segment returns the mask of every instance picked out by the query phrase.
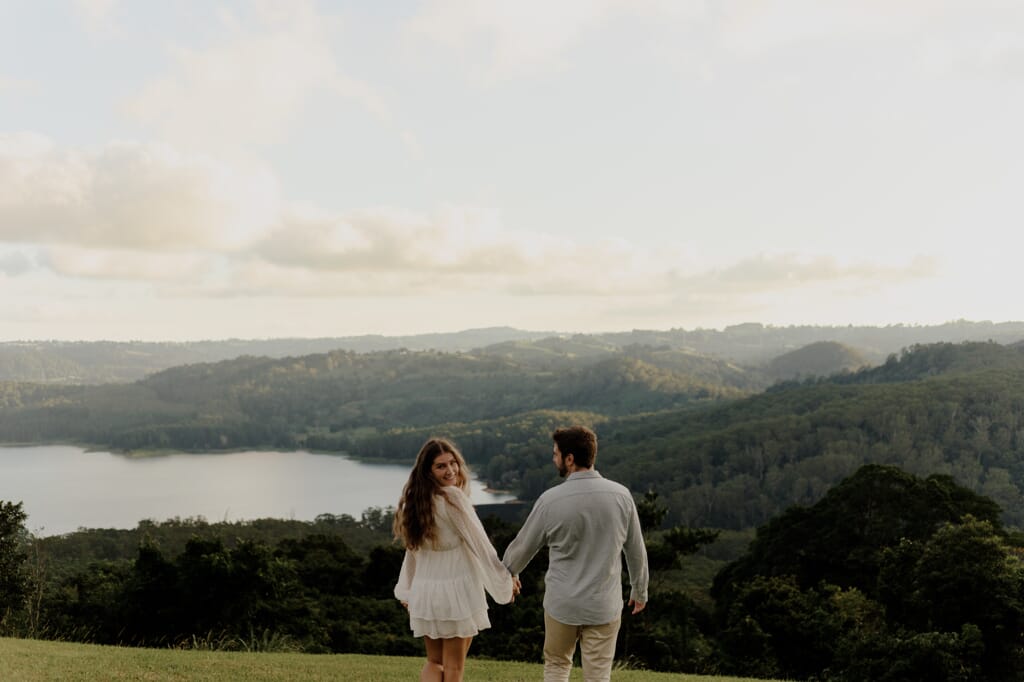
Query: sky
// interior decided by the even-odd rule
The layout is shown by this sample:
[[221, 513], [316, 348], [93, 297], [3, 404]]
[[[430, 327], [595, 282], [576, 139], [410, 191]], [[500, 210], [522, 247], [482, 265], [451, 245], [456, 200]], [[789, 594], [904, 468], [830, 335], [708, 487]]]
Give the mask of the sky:
[[740, 323], [845, 325], [934, 324], [954, 320], [1019, 320], [1024, 230], [1024, 4], [1011, 0], [426, 0], [421, 1], [3, 0], [0, 4], [0, 339], [171, 340], [411, 334], [496, 326], [567, 332], [719, 327]]

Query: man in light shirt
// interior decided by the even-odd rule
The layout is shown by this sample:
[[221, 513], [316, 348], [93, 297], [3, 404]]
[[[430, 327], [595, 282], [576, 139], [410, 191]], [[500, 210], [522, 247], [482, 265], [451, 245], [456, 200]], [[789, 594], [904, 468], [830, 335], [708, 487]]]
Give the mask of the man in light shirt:
[[646, 551], [634, 499], [626, 487], [602, 477], [593, 467], [597, 451], [597, 437], [589, 428], [579, 426], [558, 429], [554, 433], [553, 462], [565, 481], [540, 495], [522, 529], [504, 553], [503, 562], [515, 578], [545, 544], [549, 549], [549, 567], [545, 577], [545, 609], [544, 682], [564, 682], [568, 680], [576, 646], [579, 641], [585, 682], [609, 681], [623, 605], [621, 581], [621, 555], [625, 553], [631, 589], [628, 603], [634, 616], [646, 607], [649, 578]]

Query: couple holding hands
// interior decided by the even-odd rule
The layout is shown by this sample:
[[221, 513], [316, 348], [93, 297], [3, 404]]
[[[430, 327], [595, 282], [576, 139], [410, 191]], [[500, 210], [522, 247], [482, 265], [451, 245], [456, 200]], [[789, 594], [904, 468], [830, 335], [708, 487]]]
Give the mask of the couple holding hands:
[[574, 426], [554, 431], [553, 463], [565, 481], [540, 496], [519, 533], [499, 560], [467, 495], [469, 472], [459, 451], [447, 439], [431, 438], [421, 448], [396, 510], [394, 532], [407, 549], [394, 594], [408, 610], [414, 636], [424, 638], [427, 660], [420, 674], [420, 681], [460, 682], [472, 637], [489, 626], [485, 590], [499, 603], [510, 603], [521, 587], [518, 575], [543, 546], [549, 547], [549, 567], [545, 577], [544, 616], [544, 682], [567, 682], [578, 641], [585, 682], [609, 681], [623, 604], [621, 582], [621, 554], [625, 554], [631, 586], [629, 605], [634, 615], [643, 610], [647, 601], [648, 577], [647, 557], [635, 503], [626, 487], [602, 477], [593, 467], [598, 445], [595, 433], [586, 427]]

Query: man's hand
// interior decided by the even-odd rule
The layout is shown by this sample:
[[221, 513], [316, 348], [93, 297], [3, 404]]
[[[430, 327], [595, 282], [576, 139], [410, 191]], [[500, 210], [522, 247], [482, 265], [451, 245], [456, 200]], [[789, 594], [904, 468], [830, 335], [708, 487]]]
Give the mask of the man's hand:
[[520, 578], [517, 576], [513, 576], [513, 597], [517, 596], [521, 593], [522, 585]]
[[631, 599], [628, 601], [628, 605], [633, 607], [632, 611], [632, 615], [636, 615], [645, 609], [646, 603]]

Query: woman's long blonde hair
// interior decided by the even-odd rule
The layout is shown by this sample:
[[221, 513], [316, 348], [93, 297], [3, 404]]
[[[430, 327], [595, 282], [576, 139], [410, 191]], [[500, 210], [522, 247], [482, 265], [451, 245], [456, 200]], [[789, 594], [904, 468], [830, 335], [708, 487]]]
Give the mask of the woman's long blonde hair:
[[432, 467], [435, 459], [442, 454], [452, 454], [458, 465], [457, 487], [468, 493], [469, 471], [464, 459], [454, 444], [447, 439], [434, 437], [425, 441], [418, 454], [414, 466], [404, 487], [396, 510], [393, 527], [394, 536], [403, 543], [407, 549], [416, 550], [427, 542], [432, 543], [436, 538], [436, 528], [433, 507], [435, 495], [441, 494], [440, 487], [432, 473]]

